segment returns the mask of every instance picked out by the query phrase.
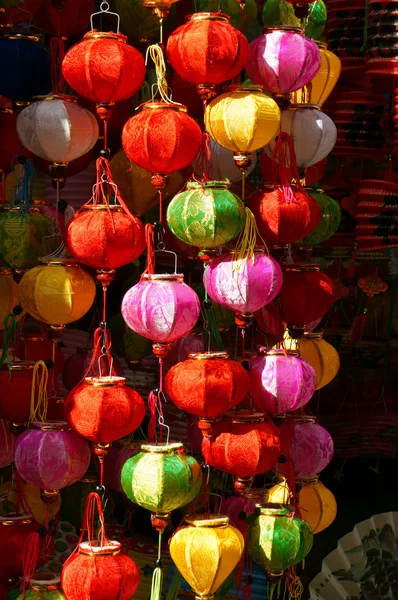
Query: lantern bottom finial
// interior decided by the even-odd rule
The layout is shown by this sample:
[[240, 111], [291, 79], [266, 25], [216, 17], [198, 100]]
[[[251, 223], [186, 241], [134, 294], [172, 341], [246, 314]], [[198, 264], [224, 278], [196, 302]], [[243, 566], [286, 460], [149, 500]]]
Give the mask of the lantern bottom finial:
[[153, 343], [152, 346], [154, 355], [158, 358], [164, 358], [167, 356], [173, 345], [172, 343]]
[[197, 85], [197, 90], [200, 97], [203, 103], [204, 107], [205, 107], [208, 102], [217, 96], [217, 89], [215, 85], [213, 84], [200, 84], [202, 85]]
[[168, 525], [170, 521], [170, 514], [168, 513], [152, 513], [151, 516], [151, 521], [152, 525], [158, 532], [162, 532], [165, 530]]
[[46, 505], [50, 505], [54, 503], [57, 499], [59, 494], [59, 490], [57, 489], [43, 489], [41, 490], [40, 491], [40, 495], [41, 499]]
[[246, 171], [250, 166], [252, 164], [251, 153], [236, 153], [238, 154], [234, 154], [234, 160], [237, 167], [242, 171]]
[[198, 427], [201, 431], [204, 438], [210, 438], [211, 436], [213, 426], [215, 422], [215, 419], [210, 419], [200, 418], [198, 422]]
[[288, 333], [290, 337], [296, 340], [304, 337], [305, 327], [305, 325], [288, 325]]
[[253, 314], [251, 313], [238, 313], [235, 318], [235, 322], [239, 329], [248, 329], [250, 326], [252, 322], [253, 318]]
[[236, 491], [240, 494], [244, 494], [247, 489], [250, 488], [253, 483], [254, 479], [254, 477], [241, 478], [237, 477], [234, 482], [234, 486]]

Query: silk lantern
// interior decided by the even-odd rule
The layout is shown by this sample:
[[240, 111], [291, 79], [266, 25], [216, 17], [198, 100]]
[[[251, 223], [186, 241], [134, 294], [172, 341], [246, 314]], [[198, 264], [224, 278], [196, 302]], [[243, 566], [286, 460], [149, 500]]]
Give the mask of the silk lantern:
[[69, 429], [67, 423], [49, 421], [44, 423], [34, 422], [32, 427], [18, 436], [15, 451], [15, 468], [23, 480], [32, 485], [39, 487], [43, 492], [43, 498], [52, 500], [58, 495], [59, 490], [76, 482], [84, 475], [90, 463], [90, 452], [87, 442], [77, 434]]
[[289, 97], [290, 93], [310, 83], [317, 73], [321, 65], [321, 59], [319, 50], [316, 44], [305, 36], [302, 29], [288, 26], [279, 26], [264, 30], [264, 34], [252, 42], [249, 47], [249, 57], [246, 69], [249, 76], [255, 84], [260, 85], [267, 91], [281, 98]]
[[1, 207], [0, 212], [0, 256], [3, 263], [9, 268], [21, 270], [33, 268], [39, 264], [40, 258], [48, 255], [55, 251], [59, 244], [58, 237], [53, 235], [55, 224], [49, 217], [43, 214], [39, 208], [33, 207], [27, 211], [18, 207]]
[[302, 337], [306, 324], [313, 322], [325, 315], [334, 303], [335, 297], [334, 285], [331, 279], [325, 274], [319, 271], [319, 265], [284, 265], [283, 272], [283, 284], [278, 294], [280, 303], [279, 312], [281, 320], [287, 323], [291, 337]]
[[298, 352], [279, 350], [265, 350], [250, 362], [249, 378], [250, 382], [250, 392], [256, 409], [276, 415], [296, 410], [304, 406], [312, 397], [316, 388], [316, 374], [312, 366], [303, 359], [298, 357]]
[[76, 159], [85, 154], [95, 146], [99, 133], [98, 123], [93, 114], [78, 105], [75, 96], [58, 96], [54, 95], [35, 102], [20, 112], [17, 119], [17, 132], [22, 143], [34, 154], [53, 163], [67, 163]]
[[316, 201], [320, 208], [321, 212], [321, 219], [313, 231], [305, 236], [300, 242], [305, 245], [312, 245], [319, 244], [329, 239], [339, 228], [341, 217], [341, 213], [340, 204], [335, 200], [326, 194], [323, 190], [307, 188], [307, 194]]
[[336, 500], [332, 492], [321, 483], [317, 477], [312, 479], [304, 479], [298, 495], [298, 505], [303, 518], [311, 527], [313, 534], [323, 531], [332, 524], [336, 517], [337, 513], [337, 505]]
[[9, 465], [14, 461], [15, 445], [15, 437], [10, 430], [8, 422], [0, 418], [0, 469], [5, 467]]
[[40, 573], [35, 573], [34, 577], [30, 581], [30, 589], [29, 589], [15, 597], [15, 600], [65, 600], [65, 596], [60, 589], [60, 579], [55, 573], [38, 572]]
[[35, 15], [36, 24], [43, 29], [51, 37], [66, 38], [80, 36], [85, 32], [90, 21], [90, 17], [96, 10], [95, 0], [86, 0], [84, 3], [79, 0], [68, 0], [66, 6], [64, 0], [43, 0], [40, 10]]
[[[310, 106], [304, 107], [298, 104], [298, 107], [293, 106], [281, 112], [280, 131], [288, 134], [291, 138], [293, 142], [297, 165], [300, 171], [319, 162], [329, 155], [336, 143], [337, 137], [337, 131], [336, 127], [331, 119], [317, 107]], [[265, 152], [271, 157], [273, 156], [278, 134], [265, 148]]]
[[200, 302], [198, 296], [189, 286], [185, 284], [183, 275], [175, 274], [171, 275], [145, 274], [140, 282], [131, 288], [125, 295], [122, 302], [122, 315], [127, 325], [135, 332], [154, 341], [164, 347], [169, 348], [171, 343], [189, 332], [195, 325], [200, 312]]
[[249, 525], [247, 541], [249, 553], [254, 562], [263, 567], [267, 572], [271, 585], [275, 585], [282, 576], [284, 571], [302, 561], [312, 548], [313, 538], [310, 526], [293, 513], [291, 507], [287, 507], [273, 504], [258, 504], [255, 516]]
[[267, 144], [276, 134], [279, 127], [280, 111], [273, 99], [264, 94], [261, 87], [251, 86], [229, 86], [227, 91], [212, 100], [207, 106], [205, 112], [205, 128], [214, 141], [233, 152], [237, 166], [246, 168], [250, 166], [250, 155]]
[[306, 478], [310, 478], [319, 473], [329, 464], [333, 457], [334, 447], [332, 438], [328, 431], [316, 422], [316, 419], [310, 416], [297, 416], [289, 415], [279, 429], [280, 430], [281, 452], [287, 459], [287, 463], [278, 465], [280, 473], [284, 474], [287, 469], [292, 465], [296, 479]]
[[64, 366], [64, 355], [59, 345], [53, 340], [48, 338], [44, 333], [29, 332], [22, 331], [17, 337], [16, 344], [13, 351], [16, 358], [24, 361], [37, 362], [41, 360], [45, 361], [49, 360], [53, 361], [53, 367], [58, 376], [62, 371]]
[[[78, 347], [75, 354], [73, 354], [66, 359], [62, 374], [62, 380], [65, 387], [69, 392], [80, 383], [84, 378], [91, 364], [93, 352], [93, 348], [84, 348]], [[123, 376], [123, 368], [119, 361], [112, 355], [113, 361], [112, 366], [117, 376]]]
[[311, 233], [319, 224], [321, 217], [321, 211], [315, 199], [302, 189], [291, 188], [291, 199], [286, 199], [285, 188], [273, 186], [267, 186], [248, 197], [248, 204], [256, 219], [258, 230], [268, 244], [273, 245], [282, 245], [294, 242]]
[[282, 272], [278, 263], [262, 251], [255, 251], [253, 259], [249, 258], [239, 258], [235, 253], [225, 253], [211, 260], [205, 270], [203, 277], [203, 282], [208, 295], [218, 304], [240, 314], [253, 313], [274, 299], [278, 294], [282, 284]]
[[152, 522], [157, 529], [163, 530], [168, 521], [171, 512], [188, 504], [198, 495], [202, 484], [202, 473], [198, 462], [192, 457], [185, 454], [184, 448], [181, 443], [167, 443], [165, 444], [142, 444], [140, 453], [128, 459], [122, 468], [121, 481], [124, 492], [131, 501], [152, 512]]
[[219, 588], [238, 564], [243, 554], [245, 542], [243, 537], [239, 530], [231, 524], [228, 516], [218, 515], [197, 515], [185, 517], [184, 524], [174, 534], [170, 542], [170, 553], [174, 563], [184, 579], [188, 582], [195, 594], [196, 599], [212, 599]]
[[128, 158], [141, 167], [155, 174], [166, 175], [190, 165], [200, 150], [202, 139], [202, 134], [199, 126], [187, 113], [183, 105], [152, 101], [144, 104], [138, 113], [126, 122], [122, 135], [123, 147]]
[[7, 494], [7, 500], [15, 509], [21, 500], [21, 492], [23, 496], [23, 500], [29, 508], [34, 520], [40, 525], [45, 525], [53, 519], [57, 518], [60, 510], [61, 502], [61, 496], [59, 495], [49, 504], [44, 502], [42, 498], [41, 490], [37, 487], [26, 483], [22, 483], [22, 490], [17, 488], [10, 491], [6, 483], [1, 490]]
[[236, 195], [229, 191], [230, 185], [228, 181], [211, 181], [201, 182], [191, 181], [186, 185], [186, 190], [176, 195], [168, 206], [167, 215], [167, 222], [173, 234], [186, 243], [202, 248], [209, 249], [224, 245], [239, 235], [245, 223], [245, 210], [243, 202]]
[[293, 93], [292, 98], [293, 103], [298, 105], [305, 104], [313, 105], [320, 107], [325, 103], [334, 89], [340, 77], [342, 67], [340, 58], [335, 54], [329, 50], [327, 44], [320, 42], [316, 42], [320, 51], [321, 61], [320, 69], [310, 83]]
[[77, 320], [84, 316], [93, 304], [96, 291], [94, 281], [91, 276], [73, 261], [66, 260], [53, 260], [44, 265], [35, 267], [24, 274], [19, 285], [20, 301], [22, 307], [33, 317], [54, 327], [60, 327]]
[[165, 381], [166, 391], [174, 403], [182, 410], [206, 420], [213, 420], [219, 414], [234, 407], [241, 402], [246, 395], [249, 387], [249, 381], [246, 371], [239, 363], [229, 359], [227, 352], [208, 352], [197, 354], [189, 354], [188, 359], [172, 367], [167, 374]]
[[12, 313], [15, 306], [17, 306], [19, 301], [18, 287], [13, 278], [11, 269], [0, 268], [0, 332], [4, 326], [4, 320], [8, 314]]
[[316, 374], [316, 389], [320, 389], [330, 383], [336, 376], [340, 367], [340, 359], [337, 350], [330, 344], [323, 339], [322, 334], [314, 333], [305, 333], [299, 344], [300, 357], [305, 361], [312, 366]]
[[170, 36], [167, 43], [167, 55], [168, 61], [174, 70], [185, 80], [196, 85], [199, 93], [204, 100], [214, 97], [216, 93], [216, 86], [238, 75], [243, 69], [248, 59], [248, 43], [244, 35], [231, 25], [228, 16], [219, 12], [213, 13], [200, 12], [191, 15], [186, 23], [174, 31]]
[[[34, 367], [34, 363], [21, 361], [18, 361], [3, 365], [0, 369], [0, 413], [1, 417], [12, 423], [21, 424], [26, 423], [29, 417], [31, 405], [33, 379]], [[8, 401], [13, 397], [13, 402]]]
[[278, 431], [275, 425], [262, 414], [236, 411], [226, 414], [225, 421], [217, 423], [212, 429], [211, 437], [205, 436], [202, 442], [202, 453], [207, 464], [224, 472], [235, 476], [235, 489], [239, 492], [243, 492], [252, 483], [255, 476], [262, 474], [271, 469], [280, 456], [280, 445]]
[[50, 54], [38, 36], [30, 35], [25, 35], [21, 33], [10, 32], [0, 35], [0, 50], [2, 73], [0, 88], [0, 94], [18, 104], [24, 105], [30, 101], [34, 96], [48, 94], [51, 90], [50, 65]]

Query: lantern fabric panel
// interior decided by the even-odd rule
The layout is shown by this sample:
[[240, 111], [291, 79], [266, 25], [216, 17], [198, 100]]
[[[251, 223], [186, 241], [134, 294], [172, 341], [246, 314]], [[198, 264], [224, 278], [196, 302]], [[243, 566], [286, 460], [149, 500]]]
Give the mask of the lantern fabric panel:
[[340, 58], [335, 54], [329, 50], [325, 44], [318, 42], [317, 44], [319, 48], [321, 57], [321, 66], [318, 72], [309, 84], [302, 89], [298, 90], [294, 95], [294, 102], [300, 104], [304, 103], [318, 106], [322, 106], [329, 97], [338, 82], [341, 72], [342, 67]]
[[[280, 428], [281, 450], [282, 454], [286, 457], [293, 467], [296, 479], [309, 478], [316, 474], [320, 473], [330, 462], [333, 456], [334, 448], [333, 440], [330, 434], [312, 418], [308, 417], [302, 417], [295, 420], [288, 421], [283, 423]], [[279, 464], [279, 470], [283, 475], [285, 471], [285, 465]]]
[[341, 211], [340, 204], [321, 190], [314, 190], [308, 189], [307, 191], [310, 196], [315, 199], [321, 210], [321, 218], [315, 229], [302, 240], [302, 243], [308, 245], [319, 244], [329, 239], [339, 228], [341, 217]]
[[310, 334], [303, 337], [299, 344], [301, 358], [311, 365], [315, 371], [316, 375], [316, 389], [320, 389], [330, 383], [336, 376], [340, 367], [340, 359], [337, 350], [320, 336], [316, 334], [312, 335]]
[[314, 534], [321, 532], [331, 525], [335, 519], [337, 514], [337, 505], [334, 494], [319, 481], [304, 481], [301, 489], [298, 495], [298, 502], [300, 510], [304, 520], [309, 524]]

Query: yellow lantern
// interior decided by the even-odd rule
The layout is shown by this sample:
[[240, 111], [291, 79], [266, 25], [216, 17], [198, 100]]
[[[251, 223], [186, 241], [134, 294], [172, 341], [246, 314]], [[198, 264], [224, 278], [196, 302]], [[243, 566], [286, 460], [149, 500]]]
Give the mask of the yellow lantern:
[[198, 600], [210, 600], [240, 561], [244, 548], [244, 539], [239, 530], [230, 524], [228, 516], [200, 515], [185, 518], [185, 525], [176, 532], [170, 541], [170, 553], [173, 560], [182, 576], [190, 585]]
[[302, 486], [298, 496], [298, 504], [302, 517], [311, 527], [314, 534], [321, 532], [332, 524], [336, 517], [337, 511], [337, 505], [336, 500], [332, 492], [321, 483], [317, 478], [302, 481]]
[[321, 57], [321, 66], [315, 78], [306, 86], [292, 93], [292, 103], [297, 104], [308, 104], [320, 107], [323, 105], [332, 92], [336, 85], [340, 76], [342, 66], [339, 57], [329, 50], [324, 42], [316, 42], [319, 48]]
[[67, 324], [82, 318], [94, 303], [96, 288], [93, 278], [74, 261], [67, 259], [53, 260], [29, 270], [23, 276], [19, 285], [20, 305], [34, 318], [50, 325], [55, 329], [62, 329]]
[[18, 293], [18, 287], [13, 278], [11, 269], [0, 268], [0, 332], [4, 326], [4, 320], [7, 315], [13, 312], [14, 307], [19, 304]]
[[262, 88], [257, 86], [226, 86], [227, 91], [214, 99], [207, 106], [205, 112], [205, 129], [215, 141], [222, 146], [234, 152], [234, 157], [238, 167], [247, 167], [250, 163], [250, 154], [268, 144], [278, 132], [280, 124], [280, 111], [275, 101], [270, 97], [263, 93]]

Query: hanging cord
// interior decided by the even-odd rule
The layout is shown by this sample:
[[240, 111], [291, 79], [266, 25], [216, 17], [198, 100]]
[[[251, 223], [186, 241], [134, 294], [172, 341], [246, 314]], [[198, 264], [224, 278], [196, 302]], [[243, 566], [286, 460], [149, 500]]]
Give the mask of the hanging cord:
[[[31, 425], [33, 421], [46, 422], [47, 418], [48, 402], [48, 370], [44, 361], [40, 360], [34, 365], [32, 381], [31, 394], [30, 414], [29, 416], [28, 425]], [[37, 400], [36, 397], [36, 387], [37, 389]]]
[[[169, 95], [169, 90], [166, 78], [166, 65], [163, 52], [161, 46], [158, 44], [153, 44], [148, 47], [146, 52], [145, 63], [147, 67], [149, 57], [151, 58], [155, 66], [155, 68], [157, 83], [152, 86], [152, 100], [154, 100], [154, 96], [158, 93], [162, 101], [166, 103], [179, 105], [179, 103], [173, 102]], [[154, 95], [154, 90], [156, 90]]]
[[58, 224], [59, 220], [59, 213], [60, 191], [60, 183], [58, 179], [56, 181], [56, 201], [55, 218], [55, 222], [52, 234], [43, 239], [53, 239], [51, 238], [61, 239], [61, 240], [57, 248], [51, 253], [45, 256], [42, 260], [46, 261], [54, 259], [60, 259], [64, 258], [69, 255], [62, 238], [63, 236], [60, 228]]

